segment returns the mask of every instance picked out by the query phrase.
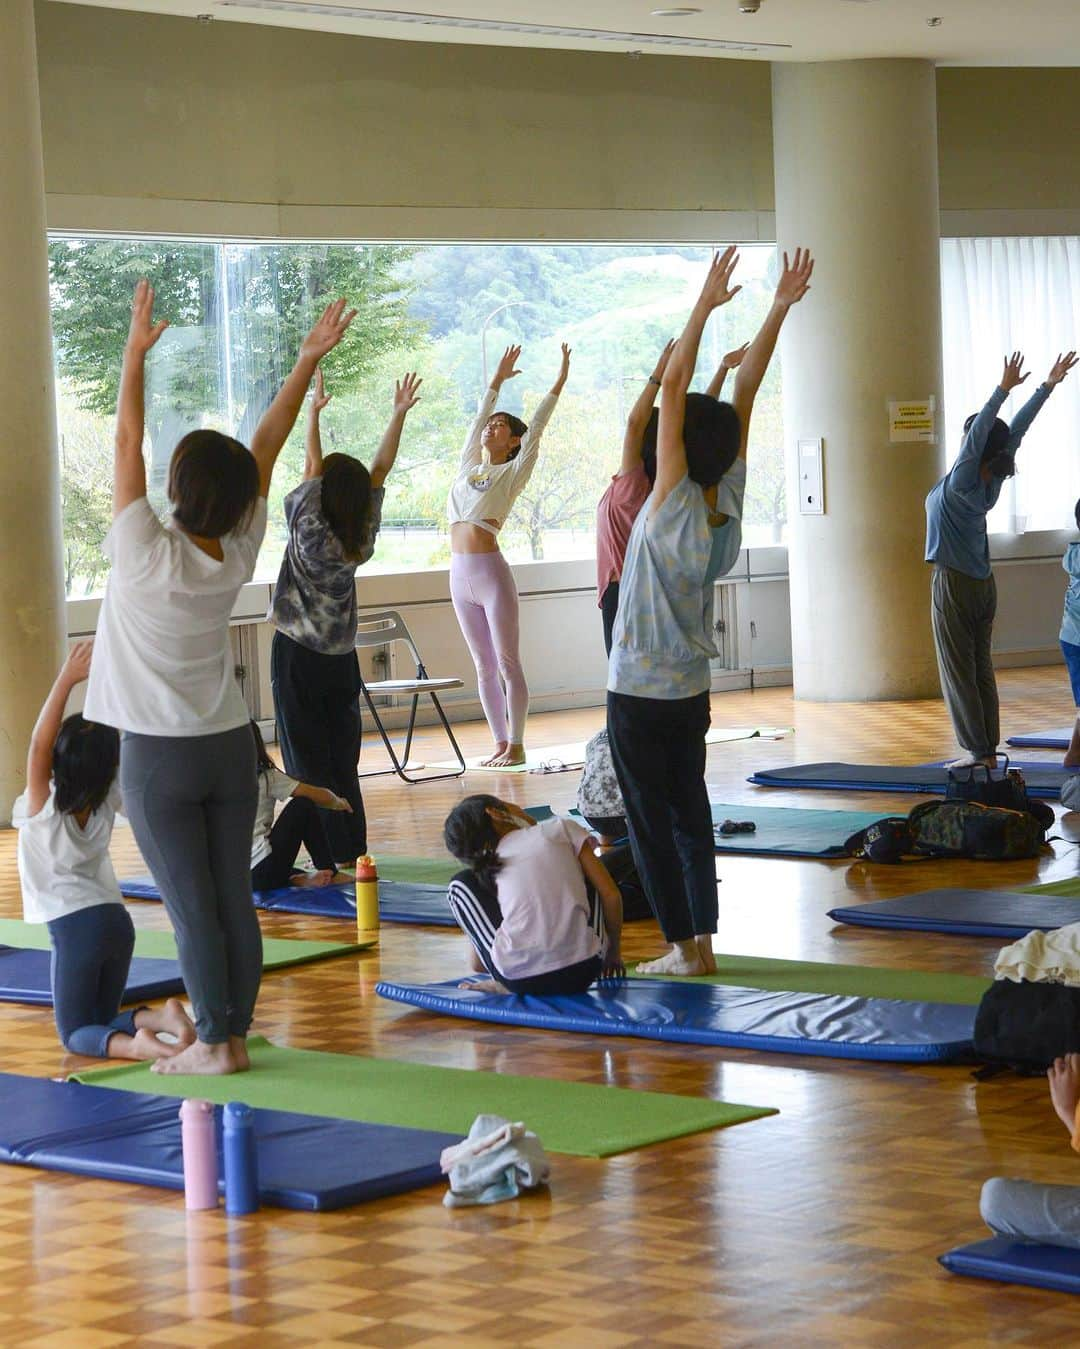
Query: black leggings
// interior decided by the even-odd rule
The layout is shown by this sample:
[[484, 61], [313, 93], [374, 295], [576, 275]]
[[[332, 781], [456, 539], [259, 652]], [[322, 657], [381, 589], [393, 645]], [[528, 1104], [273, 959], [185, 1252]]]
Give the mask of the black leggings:
[[287, 887], [296, 868], [296, 860], [301, 846], [306, 847], [317, 870], [334, 870], [334, 860], [330, 852], [319, 809], [311, 799], [306, 797], [292, 797], [276, 819], [269, 835], [271, 853], [252, 868], [251, 878], [253, 890], [269, 890]]
[[607, 586], [601, 598], [600, 606], [601, 610], [606, 655], [610, 656], [614, 624], [617, 615], [620, 585], [619, 581], [610, 581]]
[[272, 641], [271, 672], [278, 736], [286, 773], [297, 780], [328, 788], [349, 802], [353, 813], [318, 811], [333, 859], [348, 863], [367, 852], [366, 818], [357, 775], [357, 762], [361, 748], [360, 677], [355, 650], [341, 655], [322, 654], [303, 646], [277, 631]]

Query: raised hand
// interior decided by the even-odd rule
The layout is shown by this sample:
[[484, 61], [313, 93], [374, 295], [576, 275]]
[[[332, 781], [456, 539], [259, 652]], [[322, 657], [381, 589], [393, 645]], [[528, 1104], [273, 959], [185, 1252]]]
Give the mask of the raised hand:
[[407, 372], [400, 381], [396, 381], [393, 405], [394, 413], [406, 413], [419, 402], [419, 388], [423, 381], [415, 372]]
[[1069, 351], [1063, 355], [1059, 354], [1049, 373], [1045, 382], [1052, 387], [1056, 387], [1078, 362], [1076, 351]]
[[323, 374], [321, 367], [316, 367], [314, 386], [310, 408], [314, 414], [320, 413], [328, 404], [332, 396], [326, 393]]
[[669, 339], [665, 345], [657, 361], [652, 377], [653, 381], [657, 383], [661, 381], [666, 368], [676, 344], [676, 339]]
[[787, 253], [783, 252], [783, 269], [776, 290], [774, 302], [786, 308], [800, 301], [810, 288], [809, 282], [813, 271], [814, 263], [809, 250], [800, 247], [796, 249], [794, 260], [790, 261]]
[[729, 302], [741, 289], [741, 285], [732, 287], [730, 284], [732, 275], [739, 260], [735, 245], [731, 245], [721, 253], [714, 253], [701, 294], [701, 299], [711, 310]]
[[357, 313], [355, 308], [346, 310], [347, 302], [343, 297], [328, 305], [301, 344], [300, 353], [301, 357], [318, 361], [338, 344]]
[[1024, 359], [1020, 351], [1014, 351], [1011, 356], [1005, 360], [1000, 385], [1001, 389], [1007, 393], [1024, 382], [1029, 376], [1030, 372], [1022, 372]]
[[572, 350], [566, 342], [560, 344], [561, 352], [560, 376], [564, 381], [569, 372]]
[[499, 387], [507, 380], [517, 376], [521, 371], [516, 368], [516, 363], [520, 356], [522, 349], [520, 345], [510, 345], [505, 350], [500, 360], [494, 376], [491, 382], [492, 387]]
[[94, 643], [92, 639], [75, 642], [70, 651], [61, 670], [61, 676], [71, 687], [88, 680]]
[[722, 358], [721, 365], [724, 369], [729, 370], [733, 369], [739, 366], [749, 349], [750, 344], [747, 342], [740, 347], [726, 353]]
[[168, 325], [167, 320], [160, 320], [155, 323], [153, 318], [154, 290], [144, 277], [138, 281], [134, 291], [126, 350], [136, 354], [143, 355], [150, 350]]

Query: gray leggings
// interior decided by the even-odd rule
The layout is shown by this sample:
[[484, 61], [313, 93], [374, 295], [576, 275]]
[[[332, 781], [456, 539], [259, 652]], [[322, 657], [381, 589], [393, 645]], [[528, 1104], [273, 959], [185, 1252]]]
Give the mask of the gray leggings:
[[992, 659], [992, 634], [997, 600], [995, 578], [976, 579], [938, 564], [932, 575], [932, 625], [942, 690], [958, 743], [977, 758], [995, 754], [1000, 736], [998, 693]]
[[980, 1210], [982, 1218], [995, 1234], [1010, 1237], [1023, 1242], [1074, 1247], [1080, 1247], [1080, 1186], [1039, 1184], [1022, 1180], [994, 1177], [985, 1182], [981, 1193]]
[[156, 737], [124, 733], [121, 745], [120, 781], [126, 814], [161, 894], [176, 936], [181, 970], [194, 1011], [199, 1040], [211, 1045], [248, 1032], [261, 980], [263, 942], [252, 898], [250, 855], [258, 793], [253, 739], [247, 725], [228, 732], [201, 737]]

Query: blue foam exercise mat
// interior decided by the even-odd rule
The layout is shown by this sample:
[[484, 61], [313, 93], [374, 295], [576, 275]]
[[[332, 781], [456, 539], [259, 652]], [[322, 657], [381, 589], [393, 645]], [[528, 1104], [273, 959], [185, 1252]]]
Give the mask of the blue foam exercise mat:
[[956, 1248], [939, 1257], [939, 1262], [952, 1273], [1014, 1284], [1021, 1284], [1054, 1291], [1080, 1293], [1080, 1249], [1018, 1242], [1006, 1237], [996, 1237]]
[[1009, 737], [1006, 742], [1010, 747], [1047, 749], [1065, 751], [1070, 744], [1073, 727], [1069, 726], [1063, 728], [1017, 735]]
[[827, 913], [833, 921], [855, 926], [935, 932], [1016, 940], [1037, 929], [1049, 931], [1080, 920], [1080, 902], [1072, 898], [959, 888], [932, 890], [859, 905], [834, 908]]
[[[50, 970], [51, 951], [0, 946], [0, 1001], [45, 1006], [52, 1006]], [[129, 1004], [184, 992], [184, 986], [177, 960], [133, 957], [122, 1002]]]
[[[0, 1073], [0, 1161], [179, 1190], [184, 1186], [178, 1099]], [[440, 1155], [443, 1148], [460, 1141], [460, 1135], [335, 1119], [275, 1110], [254, 1110], [260, 1202], [280, 1207], [314, 1211], [334, 1209], [434, 1184], [441, 1180]], [[221, 1108], [214, 1110], [221, 1159]]]
[[375, 988], [380, 996], [434, 1012], [525, 1027], [828, 1057], [918, 1062], [939, 1062], [963, 1058], [971, 1053], [975, 1007], [765, 990], [708, 984], [635, 978], [621, 983], [596, 986], [581, 995], [547, 997], [500, 995], [459, 988], [457, 981], [425, 985], [380, 981]]
[[[455, 927], [456, 923], [450, 911], [444, 886], [390, 881], [379, 881], [380, 920], [387, 922]], [[355, 888], [348, 883], [321, 887], [289, 887], [254, 892], [255, 907], [266, 911], [296, 913], [315, 917], [346, 918], [356, 921]], [[128, 898], [160, 901], [160, 892], [150, 876], [120, 880], [120, 892]]]
[[[933, 795], [945, 793], [949, 776], [944, 764], [939, 762], [907, 766], [894, 766], [825, 762], [766, 770], [755, 773], [747, 780], [756, 785], [792, 789], [810, 789], [876, 791]], [[1058, 800], [1063, 782], [1074, 770], [1067, 770], [1059, 764], [1029, 761], [1013, 762], [1009, 766], [1023, 771], [1029, 796]]]

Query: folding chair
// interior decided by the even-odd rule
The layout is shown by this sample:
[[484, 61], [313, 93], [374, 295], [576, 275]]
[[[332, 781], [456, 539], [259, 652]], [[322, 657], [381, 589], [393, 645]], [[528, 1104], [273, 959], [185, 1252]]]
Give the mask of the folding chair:
[[[466, 771], [466, 763], [438, 697], [439, 692], [464, 687], [464, 681], [456, 677], [434, 678], [429, 676], [405, 622], [397, 611], [384, 611], [376, 614], [362, 615], [358, 624], [355, 646], [360, 649], [400, 642], [407, 647], [416, 666], [416, 678], [382, 680], [368, 683], [361, 677], [361, 692], [392, 763], [392, 768], [359, 773], [360, 777], [375, 776], [393, 772], [409, 784], [430, 780], [460, 776]], [[447, 772], [427, 773], [420, 776], [410, 775], [407, 769], [412, 743], [419, 700], [425, 694], [430, 697], [459, 764], [458, 768]], [[411, 708], [402, 757], [398, 757], [373, 700], [373, 695], [411, 695]]]

